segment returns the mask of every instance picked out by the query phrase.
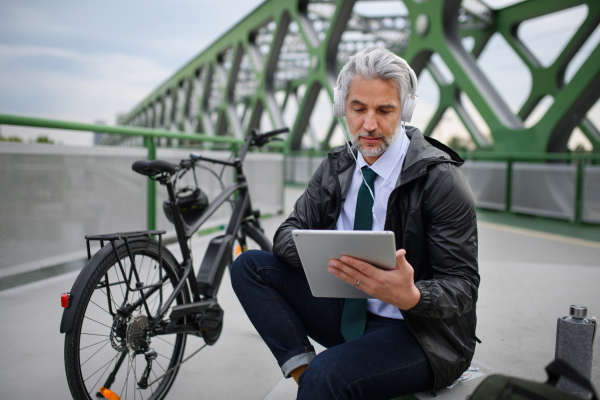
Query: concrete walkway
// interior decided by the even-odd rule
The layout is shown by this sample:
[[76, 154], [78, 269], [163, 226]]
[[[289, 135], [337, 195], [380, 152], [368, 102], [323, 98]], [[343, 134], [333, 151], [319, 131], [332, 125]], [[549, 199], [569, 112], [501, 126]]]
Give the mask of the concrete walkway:
[[[483, 374], [502, 373], [541, 381], [545, 380], [544, 366], [553, 359], [557, 318], [568, 314], [569, 304], [582, 304], [588, 306], [588, 316], [600, 315], [600, 243], [549, 235], [482, 222], [480, 227], [480, 273], [482, 278], [478, 306], [478, 337], [484, 342], [477, 347], [473, 365], [478, 366]], [[64, 336], [58, 332], [62, 311], [59, 300], [60, 293], [69, 290], [79, 272], [75, 271], [0, 292], [0, 317], [4, 324], [1, 336], [0, 359], [5, 362], [0, 375], [1, 398], [31, 399], [45, 397], [64, 399], [70, 398], [64, 372], [63, 349]], [[183, 366], [168, 397], [174, 399], [271, 399], [295, 399], [295, 385], [292, 380], [284, 380], [271, 354], [251, 325], [231, 289], [229, 279], [225, 275], [218, 298], [225, 311], [224, 331], [217, 344], [202, 351]], [[457, 387], [439, 392], [438, 399], [464, 398], [482, 380], [478, 378], [459, 383]], [[600, 347], [595, 341], [592, 382], [600, 390]], [[193, 243], [197, 264], [201, 258], [208, 238], [196, 238]], [[270, 238], [284, 217], [280, 216], [263, 221]], [[185, 354], [190, 354], [203, 344], [200, 338], [190, 337]], [[297, 193], [289, 190], [285, 209], [290, 208]], [[419, 398], [431, 398], [426, 392]]]

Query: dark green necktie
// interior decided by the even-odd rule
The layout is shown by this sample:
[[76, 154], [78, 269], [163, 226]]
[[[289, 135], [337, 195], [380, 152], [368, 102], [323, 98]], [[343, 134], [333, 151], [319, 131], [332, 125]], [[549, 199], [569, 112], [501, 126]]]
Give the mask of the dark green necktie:
[[[372, 230], [373, 215], [372, 215], [374, 200], [365, 183], [366, 180], [374, 195], [375, 193], [374, 182], [377, 176], [376, 172], [366, 166], [361, 169], [364, 179], [361, 185], [358, 193], [355, 214], [354, 225], [353, 230]], [[357, 338], [363, 335], [366, 324], [366, 299], [345, 299], [341, 325], [341, 332], [346, 342]]]

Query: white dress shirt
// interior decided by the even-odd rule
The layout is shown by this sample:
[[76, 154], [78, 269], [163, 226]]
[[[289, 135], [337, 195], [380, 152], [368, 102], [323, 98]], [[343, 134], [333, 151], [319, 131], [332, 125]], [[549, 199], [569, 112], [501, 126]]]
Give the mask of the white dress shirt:
[[[374, 184], [375, 189], [374, 214], [372, 231], [382, 231], [385, 224], [387, 205], [389, 197], [395, 186], [400, 174], [402, 166], [410, 141], [403, 128], [393, 143], [370, 168], [377, 174]], [[362, 182], [361, 168], [368, 165], [363, 156], [358, 152], [357, 161], [345, 202], [336, 224], [336, 230], [353, 230], [358, 192]], [[398, 308], [377, 299], [367, 299], [367, 310], [372, 313], [384, 317], [398, 319], [404, 319]]]

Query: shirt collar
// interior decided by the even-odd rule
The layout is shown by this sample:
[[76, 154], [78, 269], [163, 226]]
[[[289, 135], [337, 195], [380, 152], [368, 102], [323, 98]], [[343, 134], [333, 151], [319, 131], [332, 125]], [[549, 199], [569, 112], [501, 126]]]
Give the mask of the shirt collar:
[[[403, 144], [408, 139], [403, 128], [402, 128], [395, 141], [381, 156], [376, 162], [369, 167], [378, 174], [377, 175], [383, 178], [386, 178], [392, 168], [393, 168], [398, 157], [401, 157], [401, 152], [404, 147]], [[368, 165], [362, 154], [358, 151], [357, 163], [357, 167], [361, 168]]]

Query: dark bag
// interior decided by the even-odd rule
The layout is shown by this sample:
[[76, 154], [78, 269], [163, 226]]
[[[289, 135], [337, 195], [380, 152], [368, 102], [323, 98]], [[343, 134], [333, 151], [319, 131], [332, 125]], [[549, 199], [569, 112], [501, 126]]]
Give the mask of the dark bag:
[[585, 378], [565, 362], [559, 359], [556, 359], [545, 368], [548, 375], [548, 380], [544, 383], [536, 382], [518, 378], [502, 375], [492, 375], [488, 377], [479, 385], [471, 396], [469, 400], [486, 400], [490, 399], [507, 400], [581, 400], [581, 398], [574, 395], [561, 391], [555, 387], [560, 377], [568, 379], [589, 391], [592, 395], [592, 400], [599, 400], [590, 381]]

